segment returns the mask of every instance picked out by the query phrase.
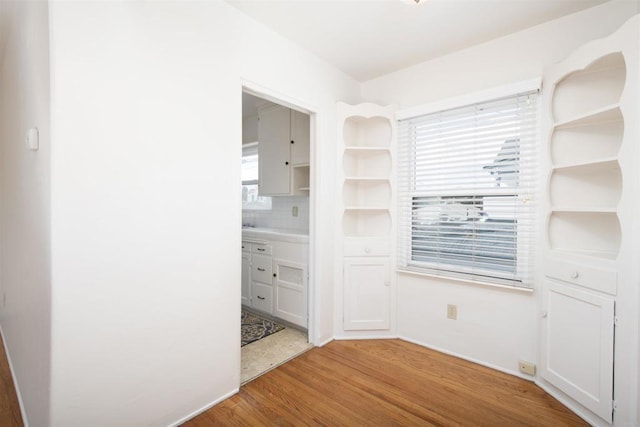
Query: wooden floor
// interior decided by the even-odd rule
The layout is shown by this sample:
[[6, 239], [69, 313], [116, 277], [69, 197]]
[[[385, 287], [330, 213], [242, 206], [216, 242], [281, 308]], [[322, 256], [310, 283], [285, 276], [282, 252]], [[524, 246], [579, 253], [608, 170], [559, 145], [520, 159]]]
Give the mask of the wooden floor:
[[323, 425], [328, 426], [557, 426], [587, 426], [587, 424], [531, 382], [399, 340], [368, 340], [364, 341], [334, 341], [321, 348], [315, 348], [242, 387], [239, 393], [184, 424], [185, 427], [211, 426]]
[[0, 427], [22, 427], [23, 425], [20, 409], [7, 358], [5, 353], [3, 344], [0, 336]]

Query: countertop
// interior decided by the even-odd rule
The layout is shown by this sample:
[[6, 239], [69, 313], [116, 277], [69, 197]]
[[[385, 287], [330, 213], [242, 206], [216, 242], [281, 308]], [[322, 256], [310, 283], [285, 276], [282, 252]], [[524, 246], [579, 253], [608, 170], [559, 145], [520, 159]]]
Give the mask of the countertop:
[[297, 243], [309, 243], [309, 237], [307, 231], [294, 230], [286, 229], [266, 228], [242, 227], [242, 240], [251, 242], [252, 241], [260, 243], [260, 241], [269, 240], [273, 240]]

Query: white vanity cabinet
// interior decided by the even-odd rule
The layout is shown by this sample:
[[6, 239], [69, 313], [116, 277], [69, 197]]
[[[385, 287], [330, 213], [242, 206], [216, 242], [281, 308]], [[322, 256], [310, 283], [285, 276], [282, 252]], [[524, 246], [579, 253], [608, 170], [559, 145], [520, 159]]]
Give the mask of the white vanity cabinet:
[[258, 149], [259, 153], [259, 194], [265, 196], [276, 196], [304, 194], [308, 192], [309, 180], [310, 121], [309, 115], [278, 105], [269, 103], [259, 107]]
[[273, 266], [274, 286], [274, 316], [284, 320], [307, 329], [308, 323], [307, 315], [308, 311], [308, 245], [303, 243], [283, 242], [273, 242], [274, 248]]
[[304, 328], [308, 328], [308, 236], [295, 233], [264, 231], [256, 228], [243, 232], [242, 304]]

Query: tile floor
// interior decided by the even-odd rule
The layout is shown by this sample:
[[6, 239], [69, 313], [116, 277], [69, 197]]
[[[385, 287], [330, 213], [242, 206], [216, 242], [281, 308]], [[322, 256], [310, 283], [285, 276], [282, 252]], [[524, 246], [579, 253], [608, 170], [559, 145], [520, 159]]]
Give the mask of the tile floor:
[[311, 348], [313, 346], [307, 342], [307, 333], [286, 326], [285, 329], [267, 337], [242, 347], [241, 352], [241, 384], [244, 384]]

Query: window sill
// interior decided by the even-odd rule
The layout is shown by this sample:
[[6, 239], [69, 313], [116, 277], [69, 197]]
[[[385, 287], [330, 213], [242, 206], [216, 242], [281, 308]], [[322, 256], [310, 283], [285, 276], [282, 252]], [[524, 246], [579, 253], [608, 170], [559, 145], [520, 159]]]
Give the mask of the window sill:
[[534, 287], [529, 288], [505, 285], [486, 282], [475, 281], [467, 279], [444, 276], [426, 272], [405, 269], [397, 268], [396, 271], [399, 274], [424, 277], [446, 281], [452, 281], [474, 286], [495, 288], [518, 292], [530, 294], [534, 293]]

